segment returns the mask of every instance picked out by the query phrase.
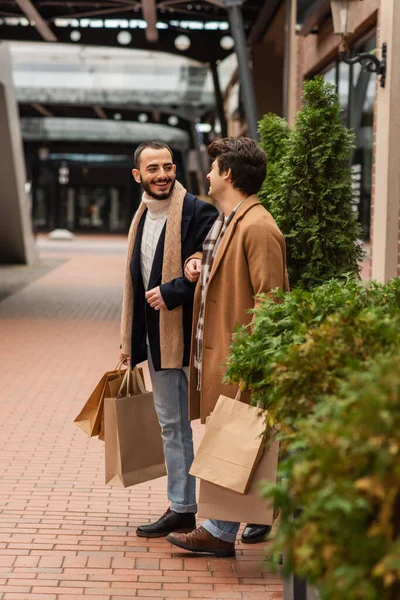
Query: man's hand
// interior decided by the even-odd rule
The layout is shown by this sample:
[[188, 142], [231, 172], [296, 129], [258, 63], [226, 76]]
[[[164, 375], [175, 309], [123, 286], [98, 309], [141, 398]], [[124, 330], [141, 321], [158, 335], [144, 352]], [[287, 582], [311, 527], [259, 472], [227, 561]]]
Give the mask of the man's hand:
[[163, 299], [160, 289], [159, 285], [158, 287], [152, 289], [146, 292], [145, 295], [147, 301], [152, 308], [158, 311], [167, 307]]
[[184, 272], [185, 277], [191, 282], [196, 282], [199, 278], [201, 270], [201, 260], [197, 259], [191, 259], [186, 265]]
[[129, 366], [130, 358], [130, 356], [125, 354], [121, 352], [120, 355], [120, 363], [121, 361], [124, 366]]

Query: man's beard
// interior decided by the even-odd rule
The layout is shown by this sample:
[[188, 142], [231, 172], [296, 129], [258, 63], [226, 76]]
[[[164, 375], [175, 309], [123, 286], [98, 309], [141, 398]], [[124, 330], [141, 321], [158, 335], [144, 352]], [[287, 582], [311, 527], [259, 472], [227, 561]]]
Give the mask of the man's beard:
[[172, 180], [170, 177], [169, 179], [172, 183], [171, 187], [170, 187], [169, 191], [165, 192], [154, 193], [151, 189], [151, 185], [147, 183], [142, 180], [141, 184], [143, 189], [148, 196], [156, 200], [165, 200], [169, 198], [172, 193], [176, 180], [176, 179]]

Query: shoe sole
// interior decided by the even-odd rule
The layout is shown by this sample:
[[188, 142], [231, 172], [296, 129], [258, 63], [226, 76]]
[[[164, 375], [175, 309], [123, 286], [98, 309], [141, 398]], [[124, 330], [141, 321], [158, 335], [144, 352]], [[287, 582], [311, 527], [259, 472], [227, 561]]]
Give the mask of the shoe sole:
[[246, 540], [242, 538], [241, 539], [241, 543], [246, 544], [254, 544], [261, 543], [266, 541], [268, 537], [268, 535], [266, 535], [261, 538], [257, 538], [250, 540]]
[[[159, 538], [168, 536], [171, 532], [171, 531], [160, 533], [147, 533], [136, 530], [136, 534], [138, 537], [153, 538]], [[190, 528], [182, 529], [174, 529], [173, 532], [182, 533], [188, 533], [194, 530], [196, 528], [194, 527]]]
[[223, 550], [200, 548], [195, 548], [179, 542], [175, 540], [168, 539], [167, 535], [167, 541], [173, 545], [191, 552], [200, 553], [211, 554], [218, 558], [230, 558], [236, 556], [235, 550]]

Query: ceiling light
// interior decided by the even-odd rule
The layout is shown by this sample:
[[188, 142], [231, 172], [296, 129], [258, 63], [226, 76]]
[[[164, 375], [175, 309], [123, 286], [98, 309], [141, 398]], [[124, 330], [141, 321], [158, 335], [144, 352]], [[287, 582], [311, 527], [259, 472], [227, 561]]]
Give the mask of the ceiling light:
[[197, 123], [196, 126], [195, 125], [197, 131], [201, 133], [207, 133], [211, 132], [212, 128], [211, 124], [209, 123]]
[[132, 40], [132, 36], [130, 32], [128, 31], [120, 31], [117, 36], [117, 40], [119, 44], [124, 45], [129, 45]]
[[177, 116], [173, 115], [171, 115], [168, 119], [168, 124], [171, 126], [176, 126], [178, 124], [179, 120]]
[[176, 48], [180, 51], [185, 51], [191, 46], [191, 42], [190, 38], [186, 35], [178, 35], [174, 43]]
[[77, 30], [74, 30], [70, 33], [70, 37], [71, 41], [76, 42], [78, 42], [81, 38], [81, 32]]
[[220, 41], [220, 45], [222, 48], [223, 49], [227, 51], [232, 49], [234, 46], [234, 41], [232, 37], [230, 36], [223, 36]]

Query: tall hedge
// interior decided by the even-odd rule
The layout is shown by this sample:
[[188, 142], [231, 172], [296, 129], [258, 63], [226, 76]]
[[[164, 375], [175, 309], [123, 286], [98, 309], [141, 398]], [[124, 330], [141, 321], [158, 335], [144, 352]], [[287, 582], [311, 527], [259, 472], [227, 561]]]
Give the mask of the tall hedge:
[[275, 199], [280, 185], [279, 180], [281, 170], [280, 163], [285, 153], [287, 147], [286, 143], [289, 137], [289, 127], [286, 120], [272, 113], [267, 113], [259, 123], [260, 144], [267, 156], [267, 175], [262, 188], [259, 193], [259, 198], [264, 207], [273, 214], [275, 213]]
[[304, 105], [298, 115], [295, 127], [291, 130], [287, 141], [283, 141], [279, 135], [284, 132], [284, 125], [268, 117], [262, 124], [262, 144], [268, 153], [266, 138], [270, 136], [269, 145], [276, 148], [276, 152], [282, 158], [272, 162], [271, 180], [267, 178], [262, 194], [263, 201], [270, 209], [286, 239], [288, 269], [291, 286], [309, 290], [331, 279], [347, 273], [359, 275], [359, 262], [363, 254], [359, 241], [363, 236], [352, 210], [352, 193], [350, 163], [350, 154], [353, 147], [354, 137], [343, 124], [340, 117], [341, 108], [333, 85], [324, 82], [323, 77], [317, 77], [304, 84]]

